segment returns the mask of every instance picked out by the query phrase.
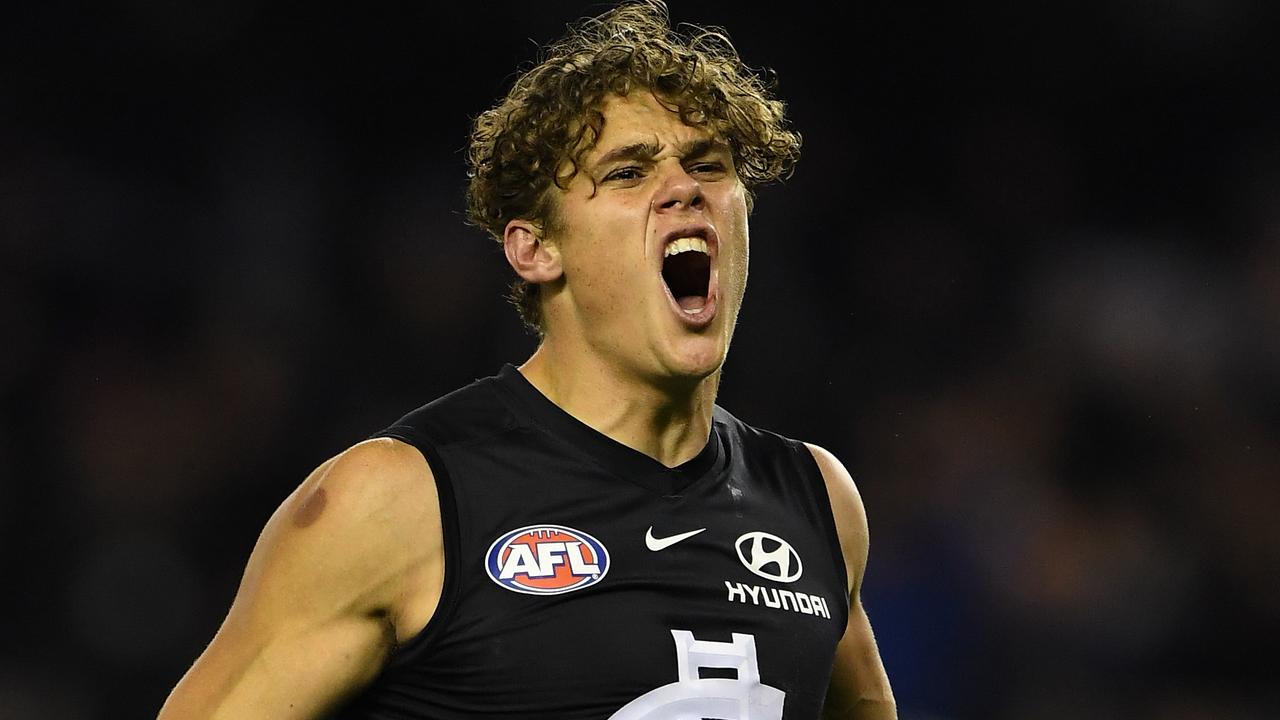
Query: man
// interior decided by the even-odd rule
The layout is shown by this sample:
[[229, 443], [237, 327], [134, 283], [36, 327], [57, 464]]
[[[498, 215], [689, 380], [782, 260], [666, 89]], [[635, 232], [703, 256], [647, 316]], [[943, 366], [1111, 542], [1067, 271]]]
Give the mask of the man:
[[161, 718], [591, 718], [623, 720], [678, 718], [892, 718], [894, 701], [858, 596], [868, 545], [864, 511], [850, 476], [830, 453], [746, 426], [713, 404], [747, 277], [749, 188], [785, 174], [798, 155], [799, 137], [785, 128], [782, 111], [719, 33], [683, 37], [671, 32], [663, 4], [629, 4], [578, 25], [476, 123], [471, 146], [470, 217], [498, 237], [518, 278], [513, 297], [542, 340], [531, 359], [419, 409], [384, 432], [321, 465], [282, 505], [262, 533], [224, 626], [165, 703]]

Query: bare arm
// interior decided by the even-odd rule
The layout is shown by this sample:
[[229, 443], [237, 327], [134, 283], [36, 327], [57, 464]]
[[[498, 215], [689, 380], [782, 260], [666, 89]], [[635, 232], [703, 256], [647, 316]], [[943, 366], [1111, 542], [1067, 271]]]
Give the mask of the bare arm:
[[274, 719], [315, 718], [335, 708], [375, 678], [397, 641], [411, 636], [424, 625], [438, 603], [442, 573], [438, 501], [428, 465], [415, 448], [387, 439], [363, 442], [322, 465], [279, 507], [265, 527], [250, 558], [236, 598], [215, 638], [177, 685], [160, 712], [160, 720], [199, 718]]
[[824, 717], [828, 720], [892, 720], [897, 717], [896, 706], [888, 678], [878, 652], [871, 627], [860, 600], [860, 589], [867, 558], [869, 542], [866, 515], [861, 498], [851, 477], [839, 460], [822, 448], [809, 445], [826, 483], [849, 580], [850, 603], [848, 624], [836, 651], [832, 677], [825, 704]]

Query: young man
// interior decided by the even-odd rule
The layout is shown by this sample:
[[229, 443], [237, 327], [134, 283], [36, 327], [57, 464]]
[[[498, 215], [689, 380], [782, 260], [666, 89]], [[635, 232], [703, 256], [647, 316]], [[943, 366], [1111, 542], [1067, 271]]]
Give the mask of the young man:
[[785, 174], [798, 155], [799, 137], [785, 128], [781, 109], [718, 33], [682, 37], [670, 31], [664, 5], [630, 4], [579, 25], [476, 124], [471, 143], [470, 217], [498, 237], [519, 279], [513, 297], [543, 338], [532, 358], [415, 411], [387, 430], [321, 465], [283, 504], [264, 529], [225, 624], [167, 701], [161, 718], [585, 718], [623, 720], [682, 718], [892, 718], [896, 709], [859, 595], [868, 542], [864, 509], [847, 471], [826, 451], [748, 427], [713, 404], [747, 279], [749, 188]]

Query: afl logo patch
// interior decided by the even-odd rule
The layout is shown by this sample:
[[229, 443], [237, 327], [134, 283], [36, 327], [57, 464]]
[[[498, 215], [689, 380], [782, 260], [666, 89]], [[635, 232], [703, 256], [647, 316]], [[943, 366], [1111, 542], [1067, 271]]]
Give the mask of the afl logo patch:
[[487, 574], [498, 585], [515, 592], [539, 595], [561, 594], [581, 589], [600, 582], [608, 571], [609, 559], [607, 550], [599, 540], [581, 531], [563, 526], [546, 524], [528, 526], [507, 532], [494, 541], [487, 552], [485, 562]]

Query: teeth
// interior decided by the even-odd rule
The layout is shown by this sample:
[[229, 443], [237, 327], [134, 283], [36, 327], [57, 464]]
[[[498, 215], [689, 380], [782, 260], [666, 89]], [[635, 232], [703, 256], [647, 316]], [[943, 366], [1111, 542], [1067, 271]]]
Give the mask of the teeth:
[[697, 237], [684, 237], [672, 241], [665, 247], [664, 258], [681, 253], [691, 251], [697, 251], [709, 255], [708, 246], [704, 238]]

